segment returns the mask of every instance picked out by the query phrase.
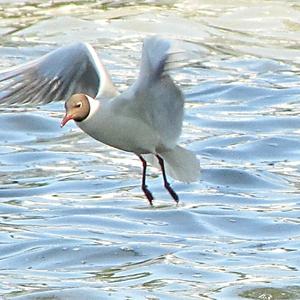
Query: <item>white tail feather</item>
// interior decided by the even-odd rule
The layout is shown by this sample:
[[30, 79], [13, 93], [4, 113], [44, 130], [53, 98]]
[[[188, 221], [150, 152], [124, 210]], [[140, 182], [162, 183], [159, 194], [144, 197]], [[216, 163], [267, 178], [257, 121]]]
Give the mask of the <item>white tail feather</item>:
[[[168, 175], [177, 180], [184, 182], [194, 182], [200, 180], [200, 163], [195, 154], [194, 153], [179, 146], [176, 146], [173, 150], [158, 154], [165, 160], [165, 168]], [[143, 154], [144, 159], [152, 165], [159, 168], [158, 159], [152, 154]]]

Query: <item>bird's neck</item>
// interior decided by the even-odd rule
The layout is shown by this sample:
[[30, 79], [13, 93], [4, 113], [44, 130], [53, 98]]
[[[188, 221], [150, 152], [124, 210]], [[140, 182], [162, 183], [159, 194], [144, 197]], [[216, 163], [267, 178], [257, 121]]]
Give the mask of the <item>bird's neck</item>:
[[90, 111], [88, 116], [84, 120], [80, 122], [76, 122], [79, 128], [80, 128], [88, 134], [93, 135], [95, 130], [100, 130], [104, 129], [107, 125], [109, 119], [111, 119], [111, 110], [110, 108], [111, 104], [111, 100], [105, 99], [101, 99], [101, 100], [88, 97], [88, 99], [90, 106]]

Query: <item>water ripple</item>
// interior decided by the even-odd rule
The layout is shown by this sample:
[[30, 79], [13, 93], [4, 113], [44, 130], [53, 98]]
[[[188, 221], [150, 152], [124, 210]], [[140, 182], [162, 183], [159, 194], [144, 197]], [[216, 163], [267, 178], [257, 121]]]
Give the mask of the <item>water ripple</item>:
[[162, 180], [155, 168], [149, 170], [148, 184], [156, 198], [154, 207], [149, 206], [140, 189], [141, 162], [133, 155], [109, 148], [89, 138], [73, 125], [63, 129], [59, 126], [63, 108], [62, 102], [40, 107], [0, 107], [0, 259], [0, 298], [25, 300], [42, 299], [218, 299], [299, 299], [299, 207], [300, 203], [299, 166], [299, 128], [300, 123], [298, 102], [299, 86], [299, 6], [297, 1], [200, 1], [50, 1], [0, 1], [1, 69], [35, 58], [60, 45], [80, 39], [92, 43], [108, 68], [120, 90], [124, 90], [136, 77], [142, 38], [149, 34], [161, 34], [184, 41], [191, 64], [172, 73], [186, 94], [186, 115], [181, 143], [196, 152], [201, 161], [202, 175], [200, 182], [191, 184], [172, 182], [182, 201], [177, 206], [162, 186]]

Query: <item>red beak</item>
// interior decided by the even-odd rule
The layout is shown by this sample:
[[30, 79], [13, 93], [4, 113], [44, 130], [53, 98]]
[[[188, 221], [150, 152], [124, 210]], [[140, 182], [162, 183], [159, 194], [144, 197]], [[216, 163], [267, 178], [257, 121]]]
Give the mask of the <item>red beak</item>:
[[62, 120], [61, 123], [61, 127], [62, 127], [69, 121], [73, 119], [73, 116], [71, 115], [66, 114]]

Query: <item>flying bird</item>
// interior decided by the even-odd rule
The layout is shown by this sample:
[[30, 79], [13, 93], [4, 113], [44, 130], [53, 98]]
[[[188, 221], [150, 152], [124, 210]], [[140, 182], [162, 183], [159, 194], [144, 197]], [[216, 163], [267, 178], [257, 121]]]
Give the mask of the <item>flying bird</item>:
[[200, 172], [200, 164], [195, 154], [177, 144], [181, 134], [184, 111], [184, 99], [183, 94], [173, 81], [168, 72], [176, 62], [178, 50], [172, 46], [172, 41], [153, 36], [144, 40], [139, 74], [137, 80], [128, 89], [121, 93], [115, 87], [105, 67], [90, 44], [79, 42], [59, 48], [39, 58], [21, 65], [0, 72], [0, 104], [45, 104], [55, 101], [65, 101], [65, 115], [61, 122], [61, 126], [72, 120], [87, 134], [100, 142], [119, 149], [136, 154], [142, 162], [142, 183], [141, 187], [151, 206], [154, 198], [146, 183], [146, 173], [148, 161], [161, 168], [164, 186], [174, 200], [178, 203], [179, 198], [167, 179], [167, 174], [177, 180], [184, 182], [193, 182], [199, 180]]

